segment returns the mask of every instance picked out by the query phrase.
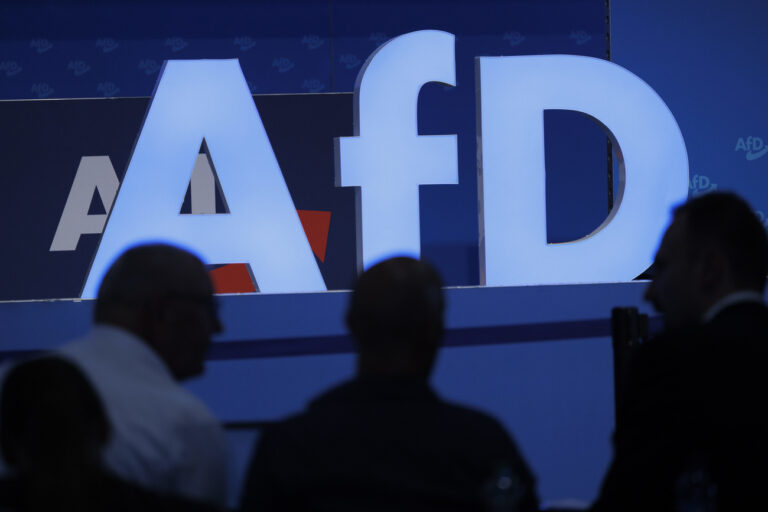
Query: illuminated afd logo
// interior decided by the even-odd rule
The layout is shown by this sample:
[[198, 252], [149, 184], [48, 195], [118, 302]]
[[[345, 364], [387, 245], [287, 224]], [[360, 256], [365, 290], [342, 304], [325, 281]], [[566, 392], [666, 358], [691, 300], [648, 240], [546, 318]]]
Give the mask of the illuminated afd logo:
[[[688, 191], [688, 164], [684, 142], [677, 123], [663, 101], [647, 84], [624, 68], [598, 58], [564, 55], [512, 57], [481, 57], [476, 59], [479, 129], [478, 168], [481, 284], [502, 286], [632, 280], [650, 265], [659, 236], [666, 224], [670, 207], [686, 199]], [[417, 131], [416, 108], [420, 86], [431, 81], [455, 86], [453, 35], [437, 31], [420, 31], [397, 37], [383, 45], [367, 59], [356, 82], [354, 136], [337, 139], [337, 185], [358, 187], [358, 265], [366, 269], [380, 259], [397, 254], [420, 255], [419, 186], [458, 183], [456, 135], [420, 136]], [[587, 237], [567, 243], [547, 243], [543, 112], [549, 109], [578, 111], [599, 122], [617, 149], [619, 192], [613, 208], [603, 223]]]
[[[519, 285], [630, 280], [647, 268], [671, 206], [686, 199], [688, 189], [687, 155], [681, 133], [667, 106], [646, 83], [625, 69], [604, 60], [569, 55], [477, 58], [480, 261], [483, 285]], [[167, 61], [162, 72], [135, 149], [108, 220], [82, 296], [92, 297], [109, 263], [128, 245], [160, 239], [191, 248], [212, 263], [248, 263], [261, 292], [324, 291], [324, 284], [239, 64], [236, 60]], [[357, 77], [354, 95], [354, 136], [336, 139], [336, 184], [357, 190], [358, 267], [365, 267], [394, 254], [420, 255], [419, 187], [458, 183], [456, 135], [419, 136], [416, 115], [420, 88], [429, 81], [455, 86], [455, 44], [453, 34], [429, 30], [405, 34], [382, 45], [367, 59]], [[596, 120], [611, 138], [619, 160], [619, 192], [612, 211], [595, 231], [583, 239], [560, 244], [547, 244], [543, 112], [549, 109], [578, 111]], [[203, 138], [207, 144], [228, 208], [228, 214], [182, 216], [179, 211]], [[116, 184], [104, 182], [99, 193], [110, 195]]]

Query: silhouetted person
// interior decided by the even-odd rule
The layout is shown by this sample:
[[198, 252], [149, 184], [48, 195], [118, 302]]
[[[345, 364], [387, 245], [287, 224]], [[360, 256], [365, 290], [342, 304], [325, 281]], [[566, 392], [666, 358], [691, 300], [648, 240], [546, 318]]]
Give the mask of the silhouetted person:
[[313, 399], [307, 411], [267, 429], [258, 443], [244, 487], [243, 510], [413, 511], [483, 510], [491, 499], [494, 506], [523, 511], [537, 509], [534, 479], [510, 437], [496, 420], [478, 411], [446, 403], [435, 394], [428, 382], [443, 333], [443, 300], [440, 278], [428, 264], [408, 258], [391, 258], [363, 272], [352, 295], [346, 322], [358, 345], [357, 377]]
[[110, 427], [100, 400], [83, 375], [70, 363], [60, 358], [46, 357], [22, 363], [10, 370], [4, 383], [0, 405], [0, 448], [14, 475], [0, 482], [0, 510], [47, 512], [52, 510], [85, 512], [144, 511], [203, 511], [216, 509], [177, 498], [159, 495], [124, 482], [104, 470], [101, 461], [101, 450], [110, 436]]
[[181, 386], [178, 381], [198, 375], [203, 371], [204, 359], [212, 334], [221, 330], [215, 306], [210, 279], [202, 262], [195, 256], [179, 248], [159, 244], [134, 247], [121, 255], [106, 273], [99, 290], [94, 309], [95, 326], [89, 336], [62, 347], [58, 353], [77, 365], [86, 375], [102, 399], [114, 432], [104, 454], [106, 465], [124, 479], [157, 491], [220, 504], [226, 502], [226, 446], [223, 432], [216, 420], [199, 400]]
[[619, 429], [615, 437], [615, 456], [595, 509], [615, 511], [652, 510], [739, 510], [765, 500], [762, 488], [768, 474], [768, 423], [762, 410], [768, 387], [768, 311], [762, 299], [768, 272], [768, 239], [764, 228], [745, 201], [730, 193], [711, 193], [692, 200], [678, 207], [658, 249], [646, 297], [665, 315], [666, 329], [660, 336], [637, 348], [630, 358]]

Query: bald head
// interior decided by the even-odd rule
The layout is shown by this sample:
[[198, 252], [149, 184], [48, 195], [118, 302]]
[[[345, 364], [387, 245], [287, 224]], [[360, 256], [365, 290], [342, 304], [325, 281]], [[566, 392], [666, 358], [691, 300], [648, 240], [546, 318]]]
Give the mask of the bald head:
[[177, 247], [161, 244], [135, 246], [122, 254], [108, 270], [101, 284], [96, 301], [93, 320], [97, 323], [115, 325], [134, 333], [156, 351], [177, 378], [184, 378], [199, 374], [202, 370], [204, 355], [210, 343], [210, 336], [221, 329], [215, 309], [212, 286], [203, 262], [194, 255]]
[[353, 292], [347, 315], [347, 324], [359, 345], [360, 369], [364, 372], [370, 370], [379, 372], [429, 374], [443, 332], [443, 298], [440, 278], [436, 271], [427, 263], [410, 258], [400, 257], [386, 260], [370, 268], [361, 275]]
[[108, 270], [100, 286], [94, 312], [94, 320], [98, 323], [109, 323], [117, 316], [122, 315], [125, 310], [133, 310], [146, 307], [154, 298], [186, 291], [196, 291], [201, 287], [199, 282], [207, 279], [204, 265], [197, 257], [187, 251], [168, 245], [156, 244], [135, 247], [123, 253]]

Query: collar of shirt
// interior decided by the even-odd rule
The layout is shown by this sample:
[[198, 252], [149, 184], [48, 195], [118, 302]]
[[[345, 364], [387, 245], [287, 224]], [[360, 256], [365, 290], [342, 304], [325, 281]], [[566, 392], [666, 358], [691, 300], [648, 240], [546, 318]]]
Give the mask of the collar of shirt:
[[746, 290], [732, 293], [726, 296], [717, 302], [707, 310], [703, 317], [703, 323], [709, 323], [712, 319], [729, 306], [740, 303], [764, 303], [763, 294], [755, 291]]
[[103, 354], [120, 363], [119, 366], [132, 368], [136, 373], [141, 373], [166, 383], [172, 383], [176, 382], [166, 364], [146, 342], [131, 332], [116, 326], [105, 324], [96, 324], [93, 328], [89, 337], [97, 342], [99, 347], [103, 349]]

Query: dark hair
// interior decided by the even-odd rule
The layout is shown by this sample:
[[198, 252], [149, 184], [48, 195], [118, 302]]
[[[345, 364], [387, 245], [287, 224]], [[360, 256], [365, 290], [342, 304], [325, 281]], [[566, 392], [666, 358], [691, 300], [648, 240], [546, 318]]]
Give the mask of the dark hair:
[[675, 209], [674, 214], [676, 219], [683, 219], [686, 223], [686, 245], [693, 253], [713, 246], [723, 251], [727, 259], [736, 283], [741, 286], [760, 291], [764, 289], [768, 272], [768, 236], [763, 225], [747, 203], [735, 194], [724, 192], [713, 192], [692, 199]]
[[432, 266], [425, 262], [406, 257], [399, 257], [386, 260], [370, 268], [359, 277], [351, 298], [347, 315], [347, 322], [355, 338], [363, 345], [381, 341], [394, 342], [398, 341], [409, 342], [420, 336], [431, 329], [436, 331], [437, 336], [442, 334], [444, 304], [439, 274]]

